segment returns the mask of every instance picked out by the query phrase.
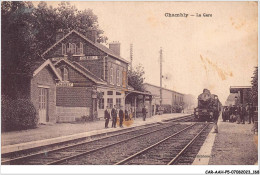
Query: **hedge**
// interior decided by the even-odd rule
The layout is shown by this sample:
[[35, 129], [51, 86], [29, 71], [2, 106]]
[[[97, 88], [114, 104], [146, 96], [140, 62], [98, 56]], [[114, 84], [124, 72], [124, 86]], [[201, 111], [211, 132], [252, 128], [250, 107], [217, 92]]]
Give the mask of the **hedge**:
[[13, 100], [9, 99], [5, 96], [2, 96], [1, 100], [2, 106], [2, 131], [9, 131], [20, 130], [36, 128], [37, 127], [38, 119], [36, 116], [36, 110], [33, 105], [31, 101], [28, 99], [19, 99]]

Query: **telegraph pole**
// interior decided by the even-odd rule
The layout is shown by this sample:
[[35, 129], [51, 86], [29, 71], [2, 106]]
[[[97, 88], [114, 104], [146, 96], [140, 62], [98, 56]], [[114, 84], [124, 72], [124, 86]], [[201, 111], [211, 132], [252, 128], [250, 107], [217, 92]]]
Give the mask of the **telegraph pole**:
[[162, 48], [160, 48], [160, 107], [162, 104]]
[[133, 44], [131, 42], [130, 47], [130, 69], [132, 73], [132, 69], [133, 55]]

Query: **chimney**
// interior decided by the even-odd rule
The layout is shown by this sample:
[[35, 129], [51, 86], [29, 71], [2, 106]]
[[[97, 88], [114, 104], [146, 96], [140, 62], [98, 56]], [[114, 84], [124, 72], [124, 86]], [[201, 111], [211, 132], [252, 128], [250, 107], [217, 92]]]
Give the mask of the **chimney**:
[[85, 36], [90, 40], [95, 43], [97, 42], [97, 30], [93, 29], [89, 29], [85, 32]]
[[64, 31], [62, 29], [58, 29], [56, 33], [56, 42], [63, 38], [64, 36]]
[[114, 41], [111, 43], [109, 43], [109, 49], [113, 51], [116, 55], [120, 56], [120, 43], [118, 41]]

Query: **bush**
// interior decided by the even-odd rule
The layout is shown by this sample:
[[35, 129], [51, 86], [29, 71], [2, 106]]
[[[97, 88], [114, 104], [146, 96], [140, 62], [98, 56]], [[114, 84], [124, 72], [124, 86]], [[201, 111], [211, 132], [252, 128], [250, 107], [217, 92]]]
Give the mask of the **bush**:
[[2, 131], [10, 131], [28, 129], [35, 128], [37, 127], [38, 119], [36, 116], [36, 111], [32, 103], [29, 99], [21, 99], [13, 100], [9, 99], [5, 96], [2, 96], [1, 103], [2, 101]]

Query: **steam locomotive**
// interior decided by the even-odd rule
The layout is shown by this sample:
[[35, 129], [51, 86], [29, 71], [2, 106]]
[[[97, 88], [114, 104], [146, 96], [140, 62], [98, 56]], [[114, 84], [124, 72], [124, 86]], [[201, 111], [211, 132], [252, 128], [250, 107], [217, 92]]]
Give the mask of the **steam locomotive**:
[[204, 89], [202, 95], [201, 93], [198, 97], [198, 107], [194, 109], [194, 115], [196, 120], [199, 121], [206, 121], [210, 122], [213, 121], [213, 113], [217, 111], [219, 116], [221, 109], [221, 104], [219, 100], [217, 95], [213, 94], [212, 95], [208, 89]]

